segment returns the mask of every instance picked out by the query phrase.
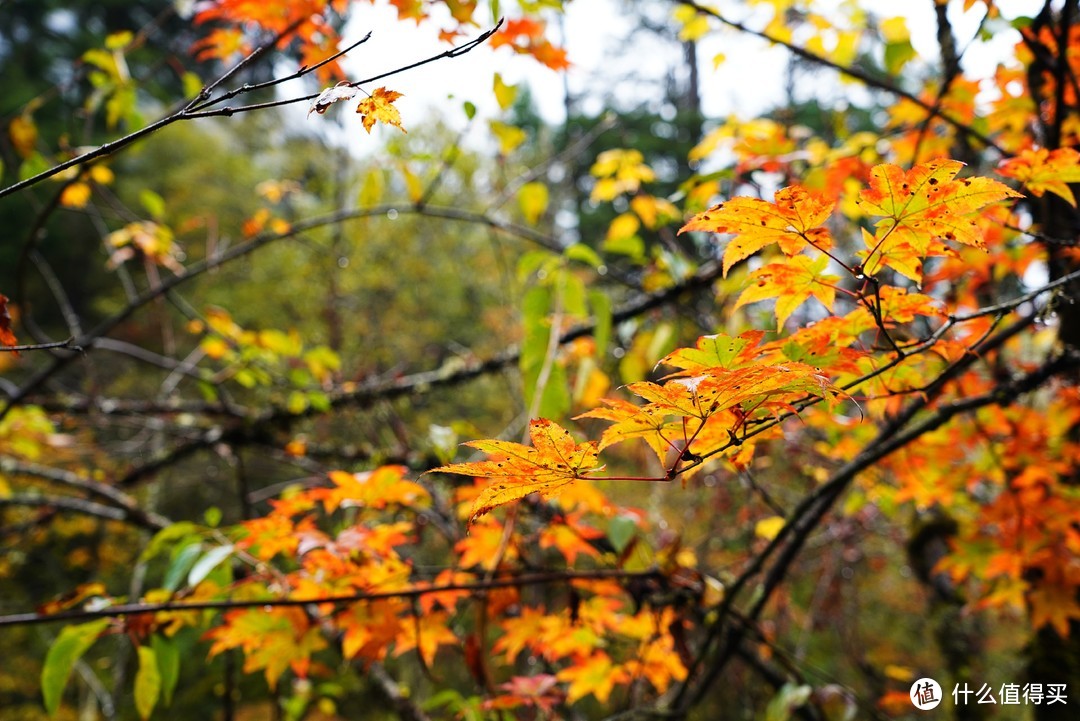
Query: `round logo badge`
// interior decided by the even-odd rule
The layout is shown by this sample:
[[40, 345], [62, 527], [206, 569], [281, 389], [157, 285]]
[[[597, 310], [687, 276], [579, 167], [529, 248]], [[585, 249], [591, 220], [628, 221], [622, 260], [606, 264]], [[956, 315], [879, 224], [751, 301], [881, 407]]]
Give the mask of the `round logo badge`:
[[937, 707], [942, 702], [942, 689], [938, 682], [931, 678], [925, 677], [919, 679], [912, 684], [910, 691], [910, 697], [914, 706], [920, 710], [929, 710]]

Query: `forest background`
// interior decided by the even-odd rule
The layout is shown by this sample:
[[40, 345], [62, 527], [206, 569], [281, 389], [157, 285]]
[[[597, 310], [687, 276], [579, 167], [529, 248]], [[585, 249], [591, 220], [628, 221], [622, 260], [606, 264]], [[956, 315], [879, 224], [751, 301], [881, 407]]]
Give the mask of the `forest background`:
[[[876, 719], [917, 717], [908, 689], [927, 676], [944, 687], [939, 717], [1068, 719], [1080, 701], [1080, 564], [1077, 215], [1080, 10], [1076, 1], [1004, 4], [983, 0], [926, 3], [925, 15], [896, 16], [890, 4], [802, 1], [613, 3], [624, 38], [585, 34], [589, 49], [619, 47], [580, 77], [558, 0], [87, 2], [0, 0], [0, 159], [0, 644], [0, 710], [5, 718], [597, 718]], [[763, 112], [713, 115], [713, 97], [762, 101]], [[772, 106], [751, 88], [772, 66], [782, 94]], [[434, 109], [409, 88], [441, 84]], [[403, 41], [410, 26], [427, 29], [431, 44]], [[522, 63], [550, 74], [530, 88]]]

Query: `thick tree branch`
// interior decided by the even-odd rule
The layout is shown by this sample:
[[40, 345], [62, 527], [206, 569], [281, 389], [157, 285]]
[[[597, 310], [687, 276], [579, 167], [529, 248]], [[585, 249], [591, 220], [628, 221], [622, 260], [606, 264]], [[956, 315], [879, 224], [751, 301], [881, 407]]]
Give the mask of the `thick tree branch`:
[[72, 512], [108, 520], [127, 522], [154, 531], [160, 530], [170, 524], [166, 521], [160, 524], [144, 514], [132, 512], [127, 509], [108, 506], [76, 497], [66, 496], [47, 496], [14, 494], [6, 497], [0, 497], [0, 507], [15, 506], [33, 507]]
[[483, 582], [432, 585], [382, 592], [369, 592], [317, 597], [250, 600], [120, 604], [101, 609], [68, 611], [55, 614], [24, 613], [0, 616], [0, 627], [36, 625], [51, 623], [69, 623], [87, 620], [172, 611], [213, 611], [268, 607], [303, 607], [315, 604], [348, 604], [373, 600], [418, 598], [425, 595], [450, 591], [483, 591], [502, 588], [515, 588], [568, 583], [577, 580], [592, 580], [603, 579], [663, 582], [665, 577], [658, 571], [625, 571], [618, 569], [599, 569], [590, 571], [562, 571], [527, 573], [515, 576], [499, 576]]

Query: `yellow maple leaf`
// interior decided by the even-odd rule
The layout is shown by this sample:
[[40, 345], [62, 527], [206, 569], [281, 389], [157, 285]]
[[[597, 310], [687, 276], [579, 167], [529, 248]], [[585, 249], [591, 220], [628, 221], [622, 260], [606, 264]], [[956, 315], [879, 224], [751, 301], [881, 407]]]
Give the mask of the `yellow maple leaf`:
[[299, 676], [305, 677], [310, 664], [310, 655], [328, 646], [318, 627], [312, 626], [303, 610], [295, 607], [279, 607], [266, 609], [257, 608], [232, 611], [226, 614], [223, 625], [208, 632], [206, 637], [215, 640], [209, 652], [210, 658], [232, 648], [241, 648], [245, 657], [243, 670], [248, 673], [262, 669], [268, 684], [272, 690], [282, 673], [289, 667]]
[[607, 654], [598, 651], [591, 657], [558, 672], [557, 678], [570, 684], [568, 691], [567, 702], [571, 704], [591, 693], [600, 703], [606, 704], [615, 685], [625, 683], [631, 678], [625, 667], [613, 664]]
[[369, 134], [377, 121], [392, 125], [405, 132], [401, 124], [400, 112], [392, 104], [403, 95], [399, 92], [380, 87], [359, 103], [356, 112], [362, 115], [362, 125]]
[[689, 231], [700, 231], [731, 234], [735, 236], [728, 244], [723, 257], [723, 271], [725, 275], [734, 264], [773, 243], [777, 243], [787, 256], [795, 256], [809, 244], [821, 250], [827, 250], [832, 244], [830, 235], [824, 224], [836, 205], [821, 195], [796, 185], [777, 190], [773, 202], [748, 197], [735, 197], [695, 216], [679, 230], [679, 234]]
[[835, 296], [835, 288], [840, 279], [836, 276], [823, 273], [830, 259], [824, 255], [812, 258], [802, 254], [781, 263], [771, 263], [750, 273], [747, 286], [739, 296], [735, 308], [751, 303], [776, 297], [775, 313], [781, 328], [794, 311], [811, 297], [817, 298], [831, 312]]

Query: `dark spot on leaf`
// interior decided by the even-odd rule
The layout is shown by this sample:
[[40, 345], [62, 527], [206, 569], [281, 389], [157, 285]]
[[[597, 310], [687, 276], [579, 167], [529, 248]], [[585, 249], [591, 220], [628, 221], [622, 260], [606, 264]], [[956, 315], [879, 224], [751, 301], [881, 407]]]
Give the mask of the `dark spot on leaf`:
[[935, 178], [930, 178], [928, 181], [929, 184], [933, 186], [933, 185], [937, 185], [939, 181]]

